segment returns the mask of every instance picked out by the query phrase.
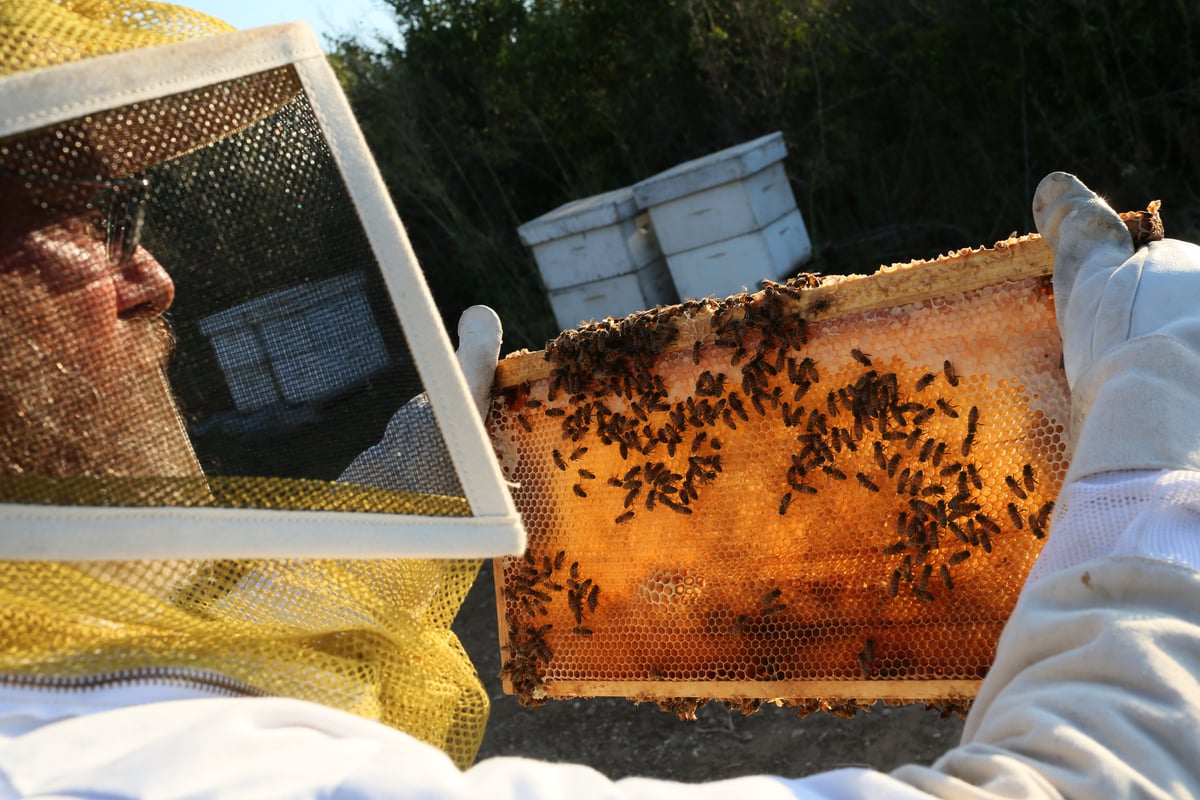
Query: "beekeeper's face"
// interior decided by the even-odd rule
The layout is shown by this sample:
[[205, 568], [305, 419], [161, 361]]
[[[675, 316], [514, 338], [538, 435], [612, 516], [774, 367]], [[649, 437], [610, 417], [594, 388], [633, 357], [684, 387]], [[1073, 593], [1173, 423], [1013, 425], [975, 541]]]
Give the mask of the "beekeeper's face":
[[10, 474], [62, 475], [178, 475], [195, 473], [195, 461], [162, 371], [170, 352], [170, 334], [162, 316], [174, 298], [174, 284], [164, 268], [137, 241], [140, 214], [126, 202], [115, 210], [93, 201], [97, 187], [91, 184], [50, 190], [7, 175], [0, 180], [0, 302], [6, 310], [0, 317], [0, 351], [5, 382], [0, 390], [0, 471]]

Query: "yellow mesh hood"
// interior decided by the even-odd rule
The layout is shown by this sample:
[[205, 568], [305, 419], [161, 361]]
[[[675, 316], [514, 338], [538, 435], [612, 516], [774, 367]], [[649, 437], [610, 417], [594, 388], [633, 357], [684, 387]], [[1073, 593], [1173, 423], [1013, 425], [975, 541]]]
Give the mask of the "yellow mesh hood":
[[66, 0], [60, 3], [49, 0], [7, 0], [0, 9], [0, 29], [4, 34], [0, 41], [0, 76], [138, 48], [167, 44], [234, 30], [232, 26], [210, 16], [173, 4], [149, 2], [115, 2], [111, 0]]
[[479, 561], [395, 560], [345, 561], [305, 561], [46, 563], [0, 562], [0, 683], [45, 687], [78, 688], [115, 682], [185, 683], [240, 694], [291, 697], [341, 709], [399, 728], [446, 751], [461, 766], [471, 763], [480, 743], [489, 708], [487, 695], [450, 625], [479, 569]]

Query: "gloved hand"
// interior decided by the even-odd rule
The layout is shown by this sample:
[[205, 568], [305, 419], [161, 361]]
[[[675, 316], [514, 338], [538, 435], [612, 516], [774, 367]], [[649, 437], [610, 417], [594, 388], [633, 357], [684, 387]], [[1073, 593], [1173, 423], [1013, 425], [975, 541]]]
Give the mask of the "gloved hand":
[[[462, 495], [456, 471], [442, 437], [427, 396], [423, 392], [401, 407], [391, 419], [380, 442], [360, 454], [340, 476], [338, 481], [389, 489], [425, 493], [452, 495]], [[495, 312], [487, 306], [477, 305], [466, 309], [459, 318], [459, 345], [456, 355], [476, 408], [482, 418], [486, 416], [502, 339], [501, 322]]]
[[456, 355], [472, 396], [481, 418], [486, 418], [489, 405], [491, 387], [493, 383], [502, 341], [502, 328], [500, 319], [494, 310], [485, 305], [477, 305], [468, 308], [462, 313], [458, 324], [459, 344]]
[[1072, 396], [1071, 432], [1074, 450], [1065, 483], [1101, 472], [1144, 469], [1200, 469], [1200, 246], [1166, 238], [1135, 249], [1129, 231], [1116, 212], [1075, 177], [1058, 171], [1043, 178], [1035, 194], [1032, 208], [1037, 228], [1055, 254], [1054, 283], [1056, 313], [1063, 341], [1065, 369]]

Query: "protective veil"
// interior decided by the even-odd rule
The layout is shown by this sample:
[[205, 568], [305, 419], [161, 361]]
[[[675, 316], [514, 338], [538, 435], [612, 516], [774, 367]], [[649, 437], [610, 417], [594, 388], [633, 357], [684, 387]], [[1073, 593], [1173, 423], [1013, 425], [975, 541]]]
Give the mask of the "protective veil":
[[229, 694], [284, 696], [313, 701], [397, 726], [468, 764], [478, 746], [489, 704], [474, 670], [449, 627], [484, 557], [521, 551], [524, 537], [471, 397], [395, 212], [317, 41], [302, 24], [235, 33], [205, 16], [154, 4], [137, 19], [72, 11], [53, 4], [20, 2], [0, 11], [0, 181], [6, 210], [0, 223], [3, 385], [0, 391], [0, 568], [0, 685], [71, 689], [142, 681], [210, 687]]

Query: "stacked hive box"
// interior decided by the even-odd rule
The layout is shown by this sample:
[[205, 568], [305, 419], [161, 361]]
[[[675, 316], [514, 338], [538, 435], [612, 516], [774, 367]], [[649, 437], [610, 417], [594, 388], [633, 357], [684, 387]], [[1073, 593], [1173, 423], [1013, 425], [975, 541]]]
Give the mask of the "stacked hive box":
[[655, 305], [674, 302], [678, 299], [646, 213], [637, 210], [631, 188], [627, 187], [566, 204], [520, 227], [518, 231], [523, 243], [533, 251], [558, 324], [562, 328], [569, 328], [587, 320], [624, 316]]
[[793, 273], [811, 256], [811, 244], [784, 170], [785, 145], [779, 132], [676, 166], [632, 186], [639, 207], [647, 210], [680, 297], [724, 297], [756, 286], [761, 279], [778, 279]]

